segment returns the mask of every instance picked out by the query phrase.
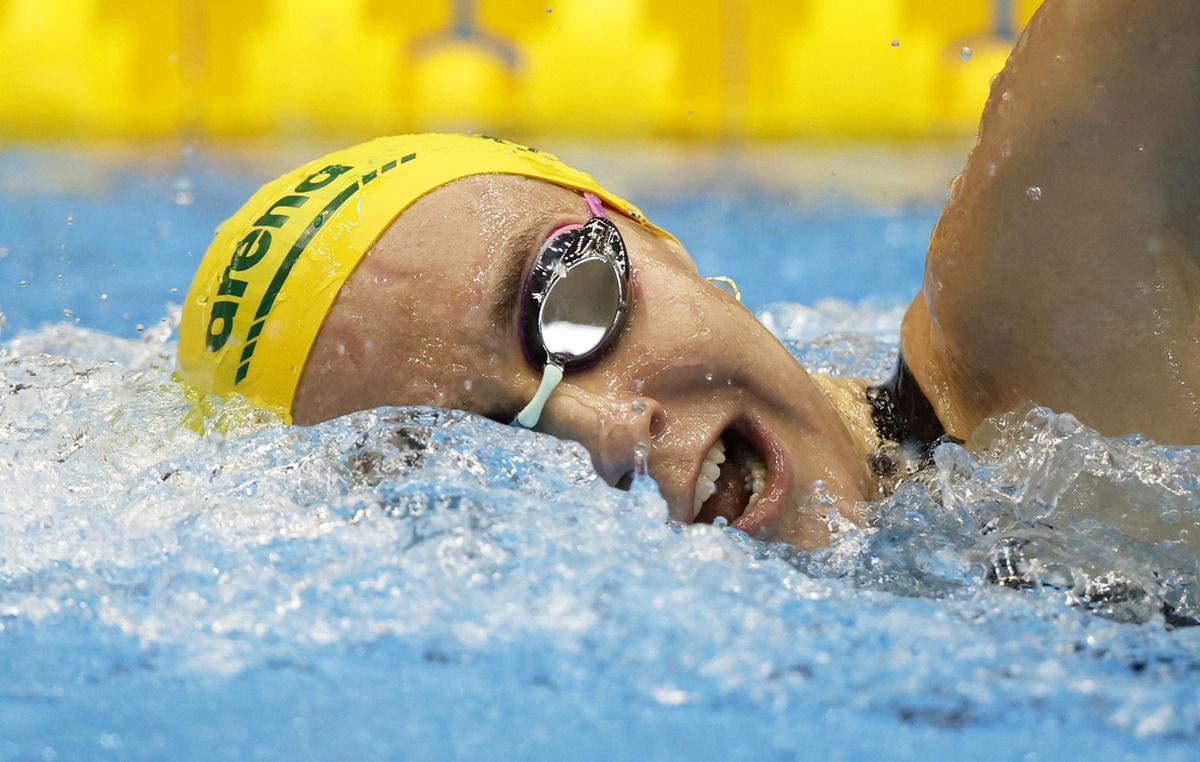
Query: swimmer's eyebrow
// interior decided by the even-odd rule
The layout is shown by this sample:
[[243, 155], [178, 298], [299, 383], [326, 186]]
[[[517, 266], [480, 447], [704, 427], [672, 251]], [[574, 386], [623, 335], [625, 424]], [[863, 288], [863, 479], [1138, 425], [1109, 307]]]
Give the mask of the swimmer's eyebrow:
[[542, 237], [547, 231], [547, 226], [557, 214], [547, 213], [532, 218], [525, 227], [506, 241], [500, 253], [499, 272], [490, 310], [491, 324], [503, 333], [512, 328], [515, 322], [517, 303], [524, 285], [524, 278], [528, 261], [537, 251], [543, 242]]

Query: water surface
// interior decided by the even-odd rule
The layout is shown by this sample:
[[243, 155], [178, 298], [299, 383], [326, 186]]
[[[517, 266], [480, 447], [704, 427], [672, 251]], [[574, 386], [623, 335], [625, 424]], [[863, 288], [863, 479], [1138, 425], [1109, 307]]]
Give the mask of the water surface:
[[[285, 427], [234, 403], [218, 409], [207, 436], [179, 425], [189, 406], [172, 380], [175, 307], [212, 229], [264, 179], [315, 152], [160, 147], [139, 156], [120, 151], [8, 150], [0, 165], [0, 484], [0, 759], [368, 759], [508, 756], [553, 759], [923, 757], [938, 755], [1192, 758], [1200, 735], [1200, 628], [1195, 628], [1200, 450], [1103, 437], [1050, 410], [1019, 410], [988, 425], [966, 447], [942, 446], [930, 464], [873, 508], [874, 526], [864, 530], [837, 523], [833, 547], [813, 554], [757, 543], [732, 530], [671, 524], [651, 484], [621, 493], [598, 480], [580, 446], [460, 413], [423, 408], [370, 410], [312, 427]], [[924, 244], [956, 160], [951, 151], [714, 153], [584, 147], [563, 152], [640, 202], [654, 220], [679, 231], [705, 273], [735, 276], [764, 321], [811, 369], [878, 378], [894, 360], [901, 308], [919, 283]]]

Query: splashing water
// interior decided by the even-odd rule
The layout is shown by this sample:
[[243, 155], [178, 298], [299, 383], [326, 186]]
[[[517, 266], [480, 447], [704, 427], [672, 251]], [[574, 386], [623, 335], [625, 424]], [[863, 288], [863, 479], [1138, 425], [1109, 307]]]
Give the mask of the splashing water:
[[[1196, 618], [1200, 452], [1131, 438], [1104, 439], [1067, 416], [1038, 408], [991, 420], [965, 447], [945, 444], [927, 467], [874, 507], [871, 528], [837, 525], [832, 547], [815, 553], [759, 543], [731, 529], [671, 524], [656, 489], [614, 490], [597, 478], [580, 446], [461, 413], [426, 408], [369, 410], [312, 427], [287, 427], [234, 401], [214, 407], [205, 436], [180, 425], [190, 406], [170, 377], [175, 355], [167, 320], [131, 341], [65, 323], [10, 339], [0, 350], [0, 662], [9, 680], [0, 695], [0, 758], [119, 758], [386, 757], [403, 747], [415, 757], [479, 756], [501, 747], [523, 757], [599, 756], [629, 758], [733, 754], [917, 756], [934, 752], [1189, 756], [1200, 736], [1200, 628], [1184, 627]], [[882, 378], [895, 360], [898, 309], [829, 303], [771, 307], [761, 317], [807, 365], [837, 374]], [[227, 741], [275, 737], [270, 747]]]
[[[1147, 622], [1159, 614], [1168, 626], [1200, 625], [1200, 608], [1195, 589], [1200, 571], [1200, 447], [1161, 447], [1142, 437], [1104, 438], [1069, 415], [1034, 407], [989, 419], [964, 446], [944, 444], [935, 451], [932, 463], [876, 507], [872, 530], [841, 534], [830, 550], [809, 555], [784, 553], [812, 575], [855, 579], [860, 584], [909, 595], [936, 596], [986, 583], [1049, 592], [1067, 602], [1122, 622]], [[861, 321], [858, 311], [834, 304], [815, 309], [794, 305], [779, 305], [762, 314], [765, 325], [789, 327], [782, 336], [807, 368], [836, 375], [884, 380], [894, 366], [897, 353], [889, 335], [876, 327], [876, 337], [846, 332], [845, 320]], [[810, 325], [832, 333], [817, 337]]]

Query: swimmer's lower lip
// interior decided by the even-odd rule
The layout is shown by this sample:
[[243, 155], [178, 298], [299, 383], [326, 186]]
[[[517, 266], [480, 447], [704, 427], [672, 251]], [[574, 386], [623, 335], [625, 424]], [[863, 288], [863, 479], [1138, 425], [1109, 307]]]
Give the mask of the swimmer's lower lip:
[[770, 539], [759, 536], [765, 531], [769, 531], [777, 525], [792, 479], [783, 447], [766, 426], [756, 420], [741, 428], [743, 433], [758, 450], [767, 468], [766, 484], [757, 502], [731, 523], [733, 527], [759, 539]]

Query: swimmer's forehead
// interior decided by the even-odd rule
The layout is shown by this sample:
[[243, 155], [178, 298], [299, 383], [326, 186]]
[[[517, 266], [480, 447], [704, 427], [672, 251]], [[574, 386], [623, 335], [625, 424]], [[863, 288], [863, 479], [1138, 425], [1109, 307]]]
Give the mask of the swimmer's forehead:
[[[516, 220], [522, 244], [536, 243], [539, 247], [561, 224], [585, 222], [590, 216], [581, 190], [560, 185], [537, 178], [514, 175], [482, 175], [457, 181], [472, 188], [476, 198], [469, 209], [479, 217], [482, 235], [491, 234], [507, 221]], [[695, 263], [677, 238], [668, 231], [648, 223], [639, 211], [616, 204], [606, 197], [602, 202], [607, 216], [620, 228], [630, 252], [647, 245], [656, 246], [669, 253], [690, 269], [696, 270]]]
[[[580, 192], [538, 179], [520, 176], [489, 174], [459, 179], [432, 192], [400, 215], [394, 227], [379, 243], [380, 255], [406, 260], [406, 267], [460, 280], [465, 290], [474, 290], [489, 311], [490, 324], [501, 331], [512, 327], [518, 300], [537, 253], [556, 232], [567, 225], [585, 223], [590, 214]], [[693, 261], [675, 240], [652, 232], [621, 211], [606, 204], [605, 213], [620, 227], [634, 267], [668, 256], [685, 269], [696, 270]]]
[[[480, 235], [489, 241], [487, 269], [497, 273], [498, 286], [506, 291], [531, 269], [533, 257], [552, 235], [565, 225], [585, 223], [591, 215], [580, 192], [537, 179], [517, 176], [484, 176], [459, 181], [470, 187], [474, 180], [472, 210], [479, 223]], [[605, 214], [620, 230], [634, 268], [654, 258], [640, 256], [650, 247], [672, 259], [687, 269], [695, 271], [697, 266], [676, 238], [659, 230], [651, 230], [624, 210], [604, 203]]]

